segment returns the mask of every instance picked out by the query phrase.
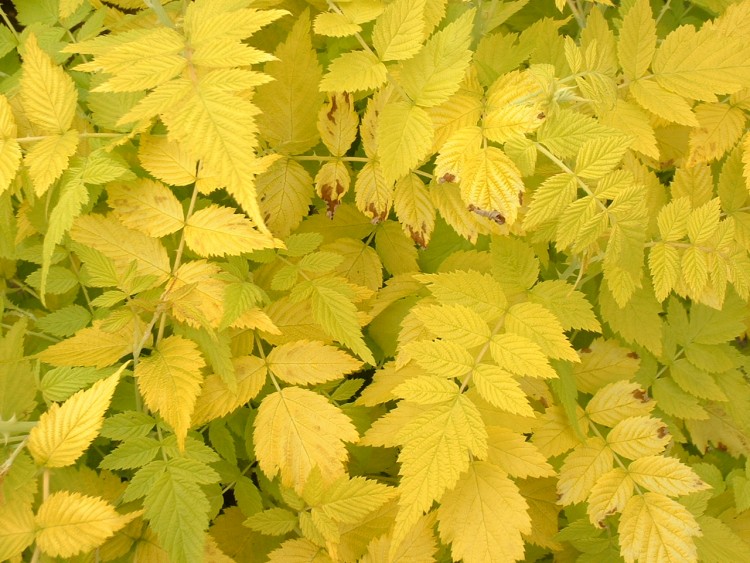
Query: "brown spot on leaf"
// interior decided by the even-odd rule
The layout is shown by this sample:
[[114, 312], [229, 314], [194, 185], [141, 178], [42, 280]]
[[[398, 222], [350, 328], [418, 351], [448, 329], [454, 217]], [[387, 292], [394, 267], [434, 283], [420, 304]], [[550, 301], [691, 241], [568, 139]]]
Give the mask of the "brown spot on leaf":
[[663, 438], [669, 435], [669, 432], [667, 427], [665, 426], [661, 426], [663, 427], [658, 428], [657, 433], [658, 438]]
[[549, 404], [545, 397], [541, 396], [540, 395], [539, 400], [540, 404], [546, 409], [549, 408]]
[[638, 354], [636, 352], [632, 351], [627, 354], [627, 357], [634, 359], [638, 359], [640, 358]]
[[493, 210], [484, 210], [477, 207], [472, 204], [468, 204], [467, 210], [475, 213], [480, 216], [485, 217], [493, 221], [499, 225], [503, 225], [506, 221], [504, 216], [500, 212]]
[[377, 224], [385, 220], [386, 216], [387, 210], [383, 210], [379, 212], [372, 201], [367, 207], [367, 211], [371, 214], [372, 218], [372, 223]]
[[537, 115], [537, 119], [544, 119], [546, 116], [547, 115], [543, 112], [541, 112]]
[[445, 173], [443, 176], [438, 179], [438, 183], [440, 184], [445, 183], [451, 183], [455, 181], [456, 179], [455, 175], [454, 175], [450, 173]]
[[335, 211], [339, 204], [341, 197], [345, 190], [344, 187], [337, 179], [335, 185], [331, 184], [325, 184], [321, 186], [321, 197], [326, 202], [327, 212], [327, 216], [332, 219]]
[[426, 248], [426, 243], [424, 235], [424, 231], [426, 230], [426, 226], [423, 222], [422, 227], [422, 231], [414, 230], [411, 226], [407, 226], [407, 228], [413, 241], [422, 248]]
[[330, 121], [334, 123], [336, 122], [335, 117], [335, 113], [337, 109], [336, 95], [331, 96], [331, 108], [327, 113], [327, 117]]
[[592, 353], [592, 350], [590, 348], [586, 347], [585, 347], [580, 350], [581, 353], [587, 353], [585, 354]]
[[723, 443], [722, 442], [718, 442], [716, 446], [718, 450], [723, 451], [721, 452], [726, 452], [728, 451], [728, 447]]
[[649, 397], [644, 389], [637, 389], [632, 392], [632, 396], [636, 399], [640, 401], [642, 403], [646, 403], [650, 401], [650, 397]]
[[519, 207], [523, 205], [523, 192], [519, 191], [518, 194]]

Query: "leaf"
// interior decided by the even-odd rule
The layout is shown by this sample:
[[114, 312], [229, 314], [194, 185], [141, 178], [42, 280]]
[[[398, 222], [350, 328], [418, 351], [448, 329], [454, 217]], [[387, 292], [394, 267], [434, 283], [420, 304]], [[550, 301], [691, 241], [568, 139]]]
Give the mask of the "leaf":
[[74, 304], [57, 310], [44, 317], [38, 319], [36, 323], [37, 327], [50, 334], [62, 337], [69, 336], [88, 325], [91, 320], [91, 315], [88, 310], [81, 306]]
[[486, 322], [470, 308], [460, 305], [443, 305], [441, 306], [422, 306], [415, 308], [413, 312], [429, 331], [437, 337], [446, 341], [450, 341], [467, 348], [487, 344], [490, 338], [490, 331]]
[[209, 522], [208, 513], [210, 509], [208, 500], [198, 484], [202, 482], [192, 474], [180, 469], [178, 465], [167, 463], [162, 471], [153, 482], [148, 490], [144, 500], [145, 516], [149, 519], [151, 529], [156, 532], [161, 546], [169, 555], [170, 561], [190, 561], [201, 560], [204, 548], [205, 532]]
[[511, 476], [524, 479], [530, 477], [548, 477], [556, 473], [545, 457], [533, 443], [527, 441], [525, 436], [508, 428], [497, 426], [487, 426], [489, 448], [487, 460], [500, 468]]
[[719, 103], [699, 104], [694, 111], [701, 127], [691, 130], [689, 142], [689, 153], [686, 165], [691, 166], [698, 163], [707, 162], [723, 157], [726, 152], [733, 148], [745, 131], [746, 118], [744, 112], [738, 108]]
[[655, 296], [659, 302], [664, 301], [679, 282], [681, 272], [679, 251], [674, 246], [668, 245], [662, 242], [657, 242], [649, 251], [648, 261], [654, 287]]
[[472, 378], [481, 397], [489, 403], [505, 411], [523, 416], [534, 417], [534, 411], [529, 404], [525, 393], [516, 379], [508, 372], [496, 366], [488, 364], [479, 364], [474, 367]]
[[414, 246], [414, 241], [407, 236], [399, 223], [395, 221], [387, 221], [379, 224], [375, 237], [375, 247], [385, 269], [394, 276], [419, 271], [417, 250]]
[[529, 205], [529, 209], [524, 219], [524, 227], [528, 229], [534, 229], [549, 220], [557, 220], [562, 212], [575, 200], [578, 187], [577, 180], [573, 174], [562, 173], [548, 177], [533, 193], [533, 197]]
[[420, 50], [424, 36], [424, 22], [425, 0], [396, 0], [386, 6], [383, 12], [376, 20], [371, 39], [381, 61], [392, 61], [409, 59]]
[[365, 51], [351, 51], [343, 54], [332, 61], [321, 81], [319, 87], [321, 92], [354, 92], [373, 89], [382, 85], [387, 79], [387, 71], [385, 66], [373, 53]]
[[245, 404], [256, 396], [266, 382], [267, 372], [266, 362], [255, 356], [243, 356], [232, 360], [236, 381], [236, 390], [230, 389], [225, 381], [218, 374], [211, 374], [205, 377], [201, 391], [196, 400], [195, 406], [191, 419], [191, 427], [201, 426], [205, 423], [224, 416]]
[[280, 345], [273, 349], [267, 357], [266, 361], [269, 368], [275, 376], [290, 384], [299, 385], [305, 385], [316, 384], [338, 379], [361, 368], [363, 364], [341, 350], [318, 341], [307, 341], [303, 340]]
[[707, 563], [720, 563], [733, 560], [741, 560], [747, 552], [748, 543], [722, 520], [709, 516], [704, 515], [697, 518], [702, 534], [701, 536], [696, 536], [694, 541], [698, 550], [698, 559]]
[[422, 182], [416, 174], [408, 174], [395, 183], [393, 207], [403, 229], [419, 246], [424, 247], [428, 244], [435, 225], [435, 210], [428, 191]]
[[276, 80], [258, 87], [254, 101], [262, 111], [258, 122], [261, 136], [282, 154], [300, 154], [313, 147], [320, 140], [316, 125], [316, 117], [324, 98], [317, 89], [323, 74], [311, 41], [309, 13], [303, 13], [298, 18], [285, 41], [276, 48], [274, 54], [278, 60], [265, 63], [264, 72]]
[[161, 444], [158, 440], [147, 437], [135, 437], [125, 441], [103, 458], [99, 465], [103, 469], [117, 470], [132, 469], [137, 469], [146, 465], [154, 459], [161, 449]]
[[393, 181], [387, 178], [383, 167], [379, 161], [367, 161], [357, 175], [355, 183], [355, 203], [358, 209], [375, 224], [385, 220], [389, 214], [393, 198]]
[[158, 412], [165, 421], [174, 429], [179, 448], [182, 452], [190, 421], [203, 378], [201, 371], [205, 363], [195, 343], [182, 337], [174, 335], [165, 338], [158, 343], [150, 356], [144, 358], [136, 365], [134, 374], [145, 403], [152, 410]]
[[329, 102], [321, 107], [318, 115], [317, 128], [325, 145], [334, 156], [343, 156], [350, 148], [356, 138], [359, 124], [359, 117], [354, 108], [352, 96], [345, 92], [343, 93], [334, 93], [329, 95]]
[[493, 82], [487, 93], [487, 113], [483, 121], [484, 133], [489, 140], [500, 143], [504, 143], [515, 136], [524, 135], [531, 132], [541, 125], [539, 96], [543, 88], [542, 84], [535, 78], [531, 72], [515, 71], [503, 75]]
[[700, 529], [695, 519], [685, 507], [661, 494], [649, 492], [642, 495], [636, 495], [630, 498], [624, 507], [619, 526], [621, 553], [627, 563], [632, 563], [637, 560], [680, 561], [697, 561], [697, 552], [693, 538], [701, 534]]
[[144, 169], [161, 181], [171, 185], [178, 186], [189, 185], [197, 180], [197, 162], [178, 144], [161, 135], [141, 135], [138, 153], [139, 160]]
[[421, 368], [434, 376], [455, 378], [464, 376], [474, 365], [474, 359], [463, 346], [451, 341], [438, 340], [436, 341], [412, 341], [402, 347], [402, 353], [405, 353], [407, 358], [413, 358]]
[[71, 156], [75, 153], [78, 146], [78, 131], [70, 130], [62, 134], [50, 136], [34, 144], [27, 152], [24, 159], [24, 163], [29, 169], [29, 174], [37, 196], [42, 196], [60, 176], [67, 167]]
[[6, 560], [10, 560], [15, 557], [20, 557], [23, 552], [35, 540], [36, 528], [33, 511], [30, 506], [21, 506], [17, 503], [4, 502], [0, 509], [0, 557]]
[[615, 168], [619, 163], [629, 145], [627, 139], [617, 136], [610, 137], [600, 137], [584, 142], [579, 150], [576, 161], [575, 172], [579, 177], [590, 180], [600, 179]]
[[250, 516], [242, 524], [258, 532], [268, 535], [280, 536], [285, 535], [293, 531], [298, 524], [298, 519], [297, 515], [285, 509], [276, 507], [259, 512]]
[[496, 221], [501, 224], [513, 224], [517, 216], [517, 212], [521, 202], [520, 198], [525, 188], [521, 180], [521, 174], [515, 165], [502, 150], [495, 147], [488, 147], [481, 150], [466, 162], [464, 174], [460, 183], [462, 200], [468, 205], [484, 211], [497, 211], [500, 215]]
[[304, 538], [290, 539], [281, 544], [281, 546], [270, 553], [268, 558], [269, 563], [331, 563], [332, 559], [327, 554], [325, 549]]
[[613, 427], [622, 421], [631, 417], [642, 417], [648, 414], [655, 406], [655, 402], [648, 397], [645, 390], [641, 388], [639, 384], [626, 380], [614, 382], [604, 386], [596, 392], [585, 408], [587, 414], [592, 421], [606, 426]]
[[563, 359], [574, 362], [580, 361], [577, 355], [564, 335], [559, 321], [546, 309], [540, 305], [532, 303], [520, 303], [511, 307], [508, 311], [505, 323], [505, 327], [507, 331], [529, 339], [536, 343], [549, 357]]
[[11, 108], [6, 97], [0, 94], [0, 196], [7, 190], [15, 176], [21, 161], [21, 150], [19, 144], [15, 139], [16, 135], [16, 127]]
[[300, 223], [306, 215], [312, 200], [313, 190], [313, 182], [311, 177], [305, 169], [294, 160], [283, 158], [273, 163], [267, 170], [257, 177], [256, 186], [261, 212], [268, 226], [275, 235], [282, 238], [288, 236]]
[[162, 183], [145, 179], [140, 179], [135, 183], [111, 185], [107, 189], [109, 206], [113, 208], [120, 222], [127, 227], [142, 232], [151, 237], [160, 238], [184, 228], [184, 215], [182, 206], [179, 201], [169, 188]]
[[629, 90], [637, 102], [647, 110], [662, 118], [675, 123], [692, 127], [698, 127], [699, 123], [688, 102], [681, 96], [664, 89], [654, 81], [644, 79], [629, 83]]
[[69, 557], [90, 551], [100, 546], [109, 538], [131, 521], [142, 514], [142, 511], [136, 511], [125, 514], [119, 514], [112, 505], [101, 498], [63, 491], [59, 491], [51, 494], [40, 506], [35, 519], [38, 530], [36, 539], [37, 545], [42, 552], [53, 557]]
[[636, 80], [645, 74], [650, 65], [656, 50], [657, 37], [656, 32], [656, 26], [649, 2], [645, 0], [641, 0], [634, 3], [624, 16], [618, 42], [618, 59], [623, 70], [625, 77], [630, 80]]
[[582, 445], [576, 447], [566, 458], [560, 470], [560, 476], [557, 487], [559, 496], [557, 501], [561, 504], [566, 505], [584, 501], [588, 495], [591, 488], [601, 476], [611, 469], [614, 461], [614, 455], [601, 438], [590, 438]]
[[403, 537], [408, 530], [434, 502], [458, 482], [461, 474], [469, 468], [469, 454], [481, 459], [487, 455], [487, 434], [478, 409], [474, 403], [461, 393], [449, 404], [440, 404], [431, 407], [418, 416], [414, 417], [402, 428], [400, 436], [404, 444], [399, 455], [401, 482], [399, 486], [399, 512], [396, 518], [396, 538]]
[[616, 454], [629, 459], [636, 459], [661, 453], [667, 445], [671, 438], [666, 426], [661, 420], [647, 416], [628, 417], [617, 423], [607, 436], [607, 444]]
[[253, 438], [260, 467], [270, 479], [280, 472], [282, 484], [301, 491], [312, 468], [317, 465], [325, 481], [332, 481], [344, 474], [344, 462], [349, 457], [343, 442], [356, 442], [359, 437], [349, 418], [320, 395], [311, 391], [295, 387], [288, 387], [267, 396], [262, 401], [255, 419]]
[[537, 131], [537, 141], [543, 144], [555, 154], [561, 157], [574, 157], [585, 142], [604, 136], [612, 135], [613, 131], [591, 118], [569, 109], [561, 109], [553, 119], [546, 119]]
[[556, 373], [549, 363], [548, 359], [537, 344], [526, 337], [511, 333], [493, 335], [490, 345], [490, 351], [494, 360], [502, 367], [520, 376], [551, 378], [557, 377]]
[[472, 27], [476, 11], [471, 8], [455, 20], [433, 35], [416, 55], [402, 64], [401, 81], [404, 90], [413, 102], [422, 107], [432, 107], [447, 101], [459, 88], [462, 79], [471, 59], [470, 43]]
[[352, 478], [342, 477], [329, 487], [326, 491], [321, 502], [315, 504], [314, 510], [321, 511], [334, 521], [346, 524], [356, 524], [362, 521], [368, 515], [382, 506], [396, 495], [396, 489], [363, 477], [356, 477]]
[[422, 376], [412, 377], [395, 387], [391, 392], [393, 396], [405, 400], [406, 402], [424, 405], [436, 404], [446, 402], [456, 398], [459, 393], [459, 389], [456, 383], [451, 379], [441, 379], [430, 375]]
[[[442, 542], [451, 544], [451, 553], [454, 559], [472, 563], [486, 562], [497, 563], [522, 559], [524, 555], [524, 540], [521, 534], [530, 534], [532, 528], [527, 503], [517, 487], [504, 472], [492, 464], [484, 461], [474, 461], [454, 489], [445, 495], [438, 510], [438, 527]], [[504, 506], [503, 510], [496, 510], [497, 506]]]
[[185, 225], [184, 234], [186, 244], [201, 257], [237, 255], [267, 248], [272, 248], [281, 243], [269, 235], [256, 230], [252, 221], [243, 215], [235, 213], [232, 208], [215, 205], [194, 212], [188, 219]]
[[394, 181], [405, 175], [419, 164], [428, 154], [432, 145], [433, 137], [433, 128], [432, 123], [426, 111], [420, 107], [406, 102], [398, 102], [386, 105], [379, 117], [378, 138], [378, 152], [385, 176], [387, 181]]
[[593, 525], [602, 528], [605, 524], [605, 518], [610, 515], [622, 511], [628, 501], [632, 496], [634, 488], [633, 482], [626, 470], [620, 467], [616, 467], [602, 475], [591, 488], [588, 497], [587, 513]]
[[599, 322], [592, 310], [592, 305], [581, 292], [576, 290], [569, 284], [561, 280], [550, 280], [535, 284], [529, 292], [529, 300], [539, 304], [553, 312], [560, 322], [564, 330], [579, 329], [595, 332], [601, 332], [601, 327]]
[[95, 383], [90, 389], [77, 392], [61, 405], [53, 404], [41, 416], [39, 422], [31, 431], [29, 435], [28, 448], [37, 464], [50, 468], [72, 465], [83, 453], [97, 436], [102, 425], [104, 414], [108, 408], [119, 379], [127, 364], [125, 364], [112, 375]]
[[85, 387], [111, 374], [116, 370], [110, 369], [99, 370], [89, 367], [64, 367], [54, 368], [44, 374], [40, 387], [43, 395], [46, 401], [57, 401], [59, 402], [67, 400], [71, 395]]
[[46, 52], [40, 48], [35, 35], [30, 34], [25, 43], [20, 88], [21, 103], [28, 119], [46, 131], [58, 133], [64, 133], [70, 128], [75, 112], [77, 101], [77, 91], [72, 79], [62, 68], [55, 65]]
[[652, 455], [635, 460], [628, 466], [628, 473], [636, 484], [646, 488], [660, 495], [679, 496], [711, 488], [708, 484], [702, 481], [692, 469], [675, 458]]

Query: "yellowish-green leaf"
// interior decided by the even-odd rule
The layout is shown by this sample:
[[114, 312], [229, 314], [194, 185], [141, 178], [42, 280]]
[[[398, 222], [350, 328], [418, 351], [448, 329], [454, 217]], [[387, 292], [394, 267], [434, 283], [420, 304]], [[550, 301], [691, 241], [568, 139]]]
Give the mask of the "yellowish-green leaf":
[[386, 5], [385, 9], [375, 22], [372, 35], [373, 44], [382, 62], [409, 59], [421, 49], [424, 36], [424, 22], [425, 0], [396, 0]]
[[629, 459], [636, 459], [661, 453], [669, 442], [671, 438], [666, 426], [661, 420], [647, 416], [638, 416], [624, 419], [618, 423], [607, 435], [607, 444], [615, 453]]
[[429, 405], [447, 402], [457, 397], [459, 393], [458, 385], [451, 379], [444, 379], [429, 375], [425, 375], [410, 378], [406, 381], [395, 387], [392, 391], [392, 396], [405, 400], [406, 402], [424, 405]]
[[284, 158], [276, 161], [256, 179], [256, 187], [260, 203], [260, 208], [267, 225], [276, 236], [283, 238], [289, 235], [299, 224], [306, 215], [312, 200], [313, 190], [313, 181], [308, 172], [297, 162], [290, 159]]
[[316, 503], [315, 509], [321, 511], [334, 521], [346, 524], [358, 524], [370, 513], [376, 510], [396, 495], [396, 489], [363, 477], [348, 478], [344, 477], [338, 480], [327, 489], [321, 503]]
[[681, 96], [664, 89], [655, 81], [644, 79], [630, 82], [630, 91], [637, 102], [644, 108], [660, 117], [678, 124], [696, 127], [699, 123], [688, 102]]
[[561, 280], [547, 280], [534, 285], [529, 292], [529, 300], [538, 303], [554, 313], [565, 330], [574, 329], [581, 329], [593, 332], [601, 332], [601, 327], [598, 320], [592, 310], [592, 306], [582, 293], [574, 289], [572, 285]]
[[108, 408], [121, 374], [126, 364], [111, 376], [95, 383], [90, 389], [77, 392], [61, 405], [53, 404], [40, 418], [39, 423], [30, 431], [28, 447], [37, 464], [49, 467], [64, 467], [72, 464], [81, 456], [98, 434], [103, 422], [104, 413]]
[[357, 442], [359, 436], [351, 421], [343, 412], [317, 393], [296, 387], [288, 387], [264, 397], [255, 420], [253, 438], [260, 467], [270, 479], [280, 472], [282, 484], [301, 492], [313, 467], [318, 467], [325, 482], [332, 482], [345, 474], [344, 463], [349, 455], [343, 442]]
[[721, 103], [699, 104], [694, 111], [700, 126], [690, 131], [689, 150], [686, 166], [692, 166], [698, 163], [709, 162], [720, 158], [735, 145], [745, 131], [746, 118], [745, 114], [740, 108]]
[[632, 138], [631, 148], [653, 159], [659, 159], [659, 151], [653, 126], [649, 120], [649, 115], [634, 102], [618, 99], [613, 107], [607, 112], [599, 115], [600, 123], [619, 130]]
[[61, 491], [51, 494], [41, 505], [35, 518], [38, 529], [36, 541], [40, 550], [49, 556], [66, 558], [98, 548], [109, 538], [135, 518], [141, 515], [143, 511], [137, 511], [121, 514], [116, 511], [115, 507], [100, 497], [88, 496], [73, 492]]
[[678, 561], [683, 562], [697, 562], [697, 552], [693, 538], [701, 534], [700, 529], [694, 517], [685, 507], [662, 494], [648, 492], [642, 495], [636, 495], [630, 498], [624, 507], [619, 525], [621, 553], [626, 562], [646, 561], [658, 563]]
[[554, 475], [555, 471], [544, 456], [534, 444], [527, 441], [525, 436], [508, 428], [497, 426], [487, 426], [489, 451], [487, 460], [496, 465], [511, 476], [524, 479], [528, 477], [548, 477]]
[[413, 341], [402, 347], [402, 351], [408, 358], [412, 358], [425, 370], [431, 374], [441, 377], [462, 377], [474, 366], [474, 358], [468, 353], [464, 347], [454, 342], [439, 340], [436, 341]]
[[21, 161], [21, 150], [19, 144], [15, 139], [16, 133], [16, 126], [10, 105], [5, 96], [0, 95], [0, 196], [9, 187], [12, 181], [15, 176]]
[[606, 517], [614, 513], [621, 512], [633, 493], [634, 485], [626, 470], [620, 467], [616, 467], [601, 476], [591, 488], [588, 497], [587, 513], [593, 526], [601, 527]]
[[273, 349], [267, 357], [267, 363], [270, 370], [278, 377], [289, 384], [304, 385], [316, 384], [338, 379], [362, 367], [362, 363], [343, 351], [318, 341], [307, 341], [303, 340], [280, 345]]
[[327, 553], [325, 548], [319, 546], [307, 539], [301, 538], [287, 540], [276, 549], [268, 554], [268, 563], [332, 563], [332, 560]]
[[373, 89], [382, 85], [387, 79], [387, 71], [385, 66], [372, 52], [362, 51], [352, 51], [343, 54], [331, 62], [326, 73], [320, 83], [320, 91], [325, 92], [353, 92]]
[[327, 208], [327, 215], [329, 219], [333, 218], [334, 214], [344, 195], [348, 192], [351, 182], [351, 178], [349, 170], [341, 160], [335, 160], [324, 163], [318, 171], [315, 177], [315, 186], [317, 194], [326, 202]]
[[559, 503], [565, 505], [581, 502], [585, 500], [593, 486], [599, 478], [612, 468], [614, 457], [612, 452], [601, 438], [596, 437], [588, 439], [586, 443], [579, 446], [567, 456], [560, 470], [560, 476], [557, 488], [559, 495]]
[[634, 461], [628, 466], [628, 472], [635, 483], [661, 495], [674, 496], [684, 495], [710, 488], [691, 468], [675, 458], [654, 455], [640, 458]]
[[150, 356], [141, 359], [135, 369], [135, 377], [146, 405], [152, 410], [158, 412], [165, 421], [174, 429], [180, 450], [184, 449], [184, 444], [193, 411], [203, 380], [201, 370], [204, 366], [205, 362], [195, 343], [182, 337], [174, 335], [160, 341]]
[[169, 140], [166, 136], [152, 135], [142, 135], [140, 138], [138, 156], [142, 166], [155, 177], [168, 184], [176, 186], [188, 185], [196, 181], [197, 175], [197, 161], [191, 157], [179, 144]]
[[29, 149], [24, 158], [25, 165], [29, 167], [29, 175], [32, 181], [35, 193], [39, 196], [43, 195], [68, 166], [69, 159], [75, 152], [78, 145], [78, 131], [70, 130], [65, 133], [57, 135], [52, 135], [36, 143]]
[[62, 68], [55, 65], [47, 53], [39, 47], [36, 37], [31, 33], [24, 44], [23, 71], [20, 83], [21, 91], [21, 102], [26, 115], [31, 122], [47, 131], [64, 134], [71, 125], [75, 112], [77, 100], [77, 91], [72, 79]]
[[678, 283], [680, 278], [680, 257], [678, 249], [673, 246], [658, 241], [649, 251], [649, 267], [651, 274], [656, 298], [661, 302], [668, 296]]
[[232, 208], [216, 205], [212, 205], [194, 213], [186, 222], [184, 231], [185, 241], [188, 247], [202, 257], [233, 255], [237, 255], [267, 248], [271, 248], [283, 244], [268, 234], [263, 233], [255, 229], [253, 222], [243, 215], [235, 213]]
[[95, 321], [92, 327], [85, 328], [78, 331], [71, 337], [52, 345], [37, 355], [42, 362], [57, 366], [89, 366], [99, 368], [110, 366], [122, 357], [132, 352], [134, 327], [130, 324], [119, 330], [112, 332], [106, 331], [101, 328], [101, 321]]
[[350, 148], [356, 137], [360, 120], [354, 109], [352, 96], [347, 92], [339, 93], [335, 92], [329, 95], [329, 102], [321, 107], [318, 116], [317, 127], [323, 141], [333, 156], [343, 156]]
[[276, 535], [281, 536], [292, 532], [298, 525], [298, 519], [297, 515], [290, 511], [279, 507], [275, 507], [254, 514], [244, 521], [243, 525], [266, 535]]
[[416, 174], [409, 174], [401, 178], [395, 185], [393, 207], [404, 230], [419, 246], [426, 247], [429, 242], [435, 223], [435, 210], [429, 192]]
[[541, 108], [539, 104], [543, 86], [540, 82], [536, 80], [531, 72], [514, 71], [498, 78], [490, 87], [487, 93], [487, 112], [483, 122], [484, 127], [483, 132], [489, 140], [501, 143], [505, 142], [515, 135], [524, 135], [533, 131], [541, 125], [544, 114], [540, 117]]
[[523, 336], [512, 333], [506, 333], [493, 336], [490, 345], [490, 351], [494, 360], [502, 367], [520, 376], [525, 376], [547, 378], [556, 378], [557, 374], [551, 367], [547, 358], [540, 347], [533, 341]]
[[618, 58], [626, 78], [630, 80], [636, 80], [645, 74], [649, 67], [655, 53], [657, 40], [656, 25], [648, 0], [639, 0], [632, 5], [623, 18], [618, 43]]
[[414, 103], [423, 107], [431, 107], [443, 103], [458, 90], [471, 58], [470, 44], [475, 10], [470, 9], [444, 28], [433, 35], [422, 49], [414, 57], [403, 63], [401, 79], [404, 90]]
[[404, 102], [399, 102], [386, 105], [380, 116], [378, 135], [378, 151], [386, 178], [390, 181], [394, 181], [407, 174], [409, 170], [417, 166], [427, 155], [432, 145], [433, 137], [433, 128], [431, 119], [425, 110], [420, 107]]
[[496, 220], [501, 224], [506, 223], [510, 225], [515, 222], [521, 202], [521, 194], [525, 191], [520, 172], [515, 165], [502, 150], [496, 147], [485, 147], [466, 161], [460, 184], [462, 200], [468, 205], [487, 212], [497, 212], [501, 215]]
[[500, 563], [522, 559], [524, 555], [524, 540], [522, 535], [531, 533], [532, 525], [527, 503], [514, 482], [499, 467], [484, 461], [473, 461], [465, 475], [460, 479], [455, 488], [443, 497], [438, 513], [438, 527], [442, 541], [451, 545], [452, 559], [473, 563]]
[[349, 19], [346, 15], [333, 12], [321, 12], [315, 18], [313, 29], [316, 34], [332, 37], [345, 37], [353, 35], [362, 29], [359, 24]]
[[355, 183], [355, 203], [358, 209], [374, 223], [383, 222], [388, 216], [393, 200], [393, 193], [394, 181], [386, 177], [384, 168], [381, 162], [372, 160], [365, 163], [357, 175]]
[[34, 514], [30, 506], [25, 506], [18, 503], [5, 502], [0, 508], [0, 557], [4, 560], [12, 560], [16, 557], [20, 557], [24, 550], [33, 543], [36, 532], [36, 527], [34, 519]]
[[526, 416], [533, 417], [534, 411], [529, 404], [525, 394], [518, 382], [511, 373], [497, 366], [489, 364], [479, 364], [474, 367], [472, 378], [477, 390], [482, 398], [492, 405], [510, 413]]
[[463, 305], [471, 308], [489, 322], [496, 320], [506, 311], [507, 301], [502, 286], [488, 274], [481, 274], [476, 271], [456, 271], [438, 274], [421, 274], [414, 277], [427, 284], [429, 290], [436, 299], [442, 304], [454, 304]]
[[140, 178], [137, 183], [121, 184], [114, 184], [107, 188], [108, 197], [107, 202], [114, 210], [121, 223], [129, 228], [140, 231], [151, 237], [159, 238], [175, 232], [184, 227], [184, 215], [182, 206], [179, 201], [169, 188], [160, 182]]
[[627, 380], [612, 382], [598, 390], [586, 406], [586, 412], [593, 422], [611, 427], [630, 417], [643, 417], [652, 411], [655, 404], [638, 384]]
[[460, 305], [441, 305], [437, 306], [421, 306], [412, 310], [417, 317], [429, 331], [439, 338], [451, 341], [468, 348], [486, 344], [490, 337], [490, 331], [486, 322], [470, 308]]
[[528, 338], [537, 344], [545, 354], [552, 358], [558, 358], [574, 362], [580, 361], [578, 356], [572, 348], [563, 331], [562, 327], [556, 317], [541, 305], [530, 303], [519, 303], [508, 310], [505, 325], [507, 331]]
[[546, 119], [537, 132], [537, 140], [558, 156], [565, 157], [574, 157], [585, 141], [590, 141], [599, 137], [611, 135], [614, 131], [600, 124], [597, 120], [570, 109], [562, 109], [556, 114], [554, 119]]
[[600, 137], [586, 141], [581, 147], [576, 162], [575, 173], [582, 178], [590, 180], [595, 180], [603, 177], [617, 166], [628, 147], [628, 143], [625, 138], [617, 136], [610, 137]]
[[205, 377], [191, 417], [191, 427], [200, 426], [217, 418], [225, 416], [254, 398], [260, 391], [266, 381], [267, 373], [267, 367], [264, 361], [255, 356], [243, 356], [232, 360], [236, 381], [236, 390], [230, 389], [226, 382], [217, 374], [212, 374]]

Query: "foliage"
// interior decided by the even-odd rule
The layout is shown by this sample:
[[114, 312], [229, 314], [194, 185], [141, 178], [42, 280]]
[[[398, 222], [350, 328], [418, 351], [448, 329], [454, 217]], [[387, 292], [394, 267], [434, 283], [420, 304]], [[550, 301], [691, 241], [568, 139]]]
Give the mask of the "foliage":
[[0, 559], [44, 561], [389, 562], [626, 561], [740, 561], [750, 549], [750, 396], [745, 336], [750, 292], [750, 0], [587, 1], [295, 0], [19, 0], [0, 14], [0, 268], [3, 283], [0, 348]]

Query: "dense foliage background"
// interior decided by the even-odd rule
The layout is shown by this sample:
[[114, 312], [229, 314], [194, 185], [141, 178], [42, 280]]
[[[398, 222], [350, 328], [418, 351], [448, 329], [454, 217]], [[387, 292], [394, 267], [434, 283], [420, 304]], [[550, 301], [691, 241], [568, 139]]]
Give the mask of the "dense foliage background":
[[750, 550], [750, 399], [745, 348], [750, 290], [750, 166], [750, 1], [443, 0], [16, 0], [0, 9], [0, 317], [0, 560], [61, 561], [486, 562], [531, 561], [724, 562], [745, 560]]

